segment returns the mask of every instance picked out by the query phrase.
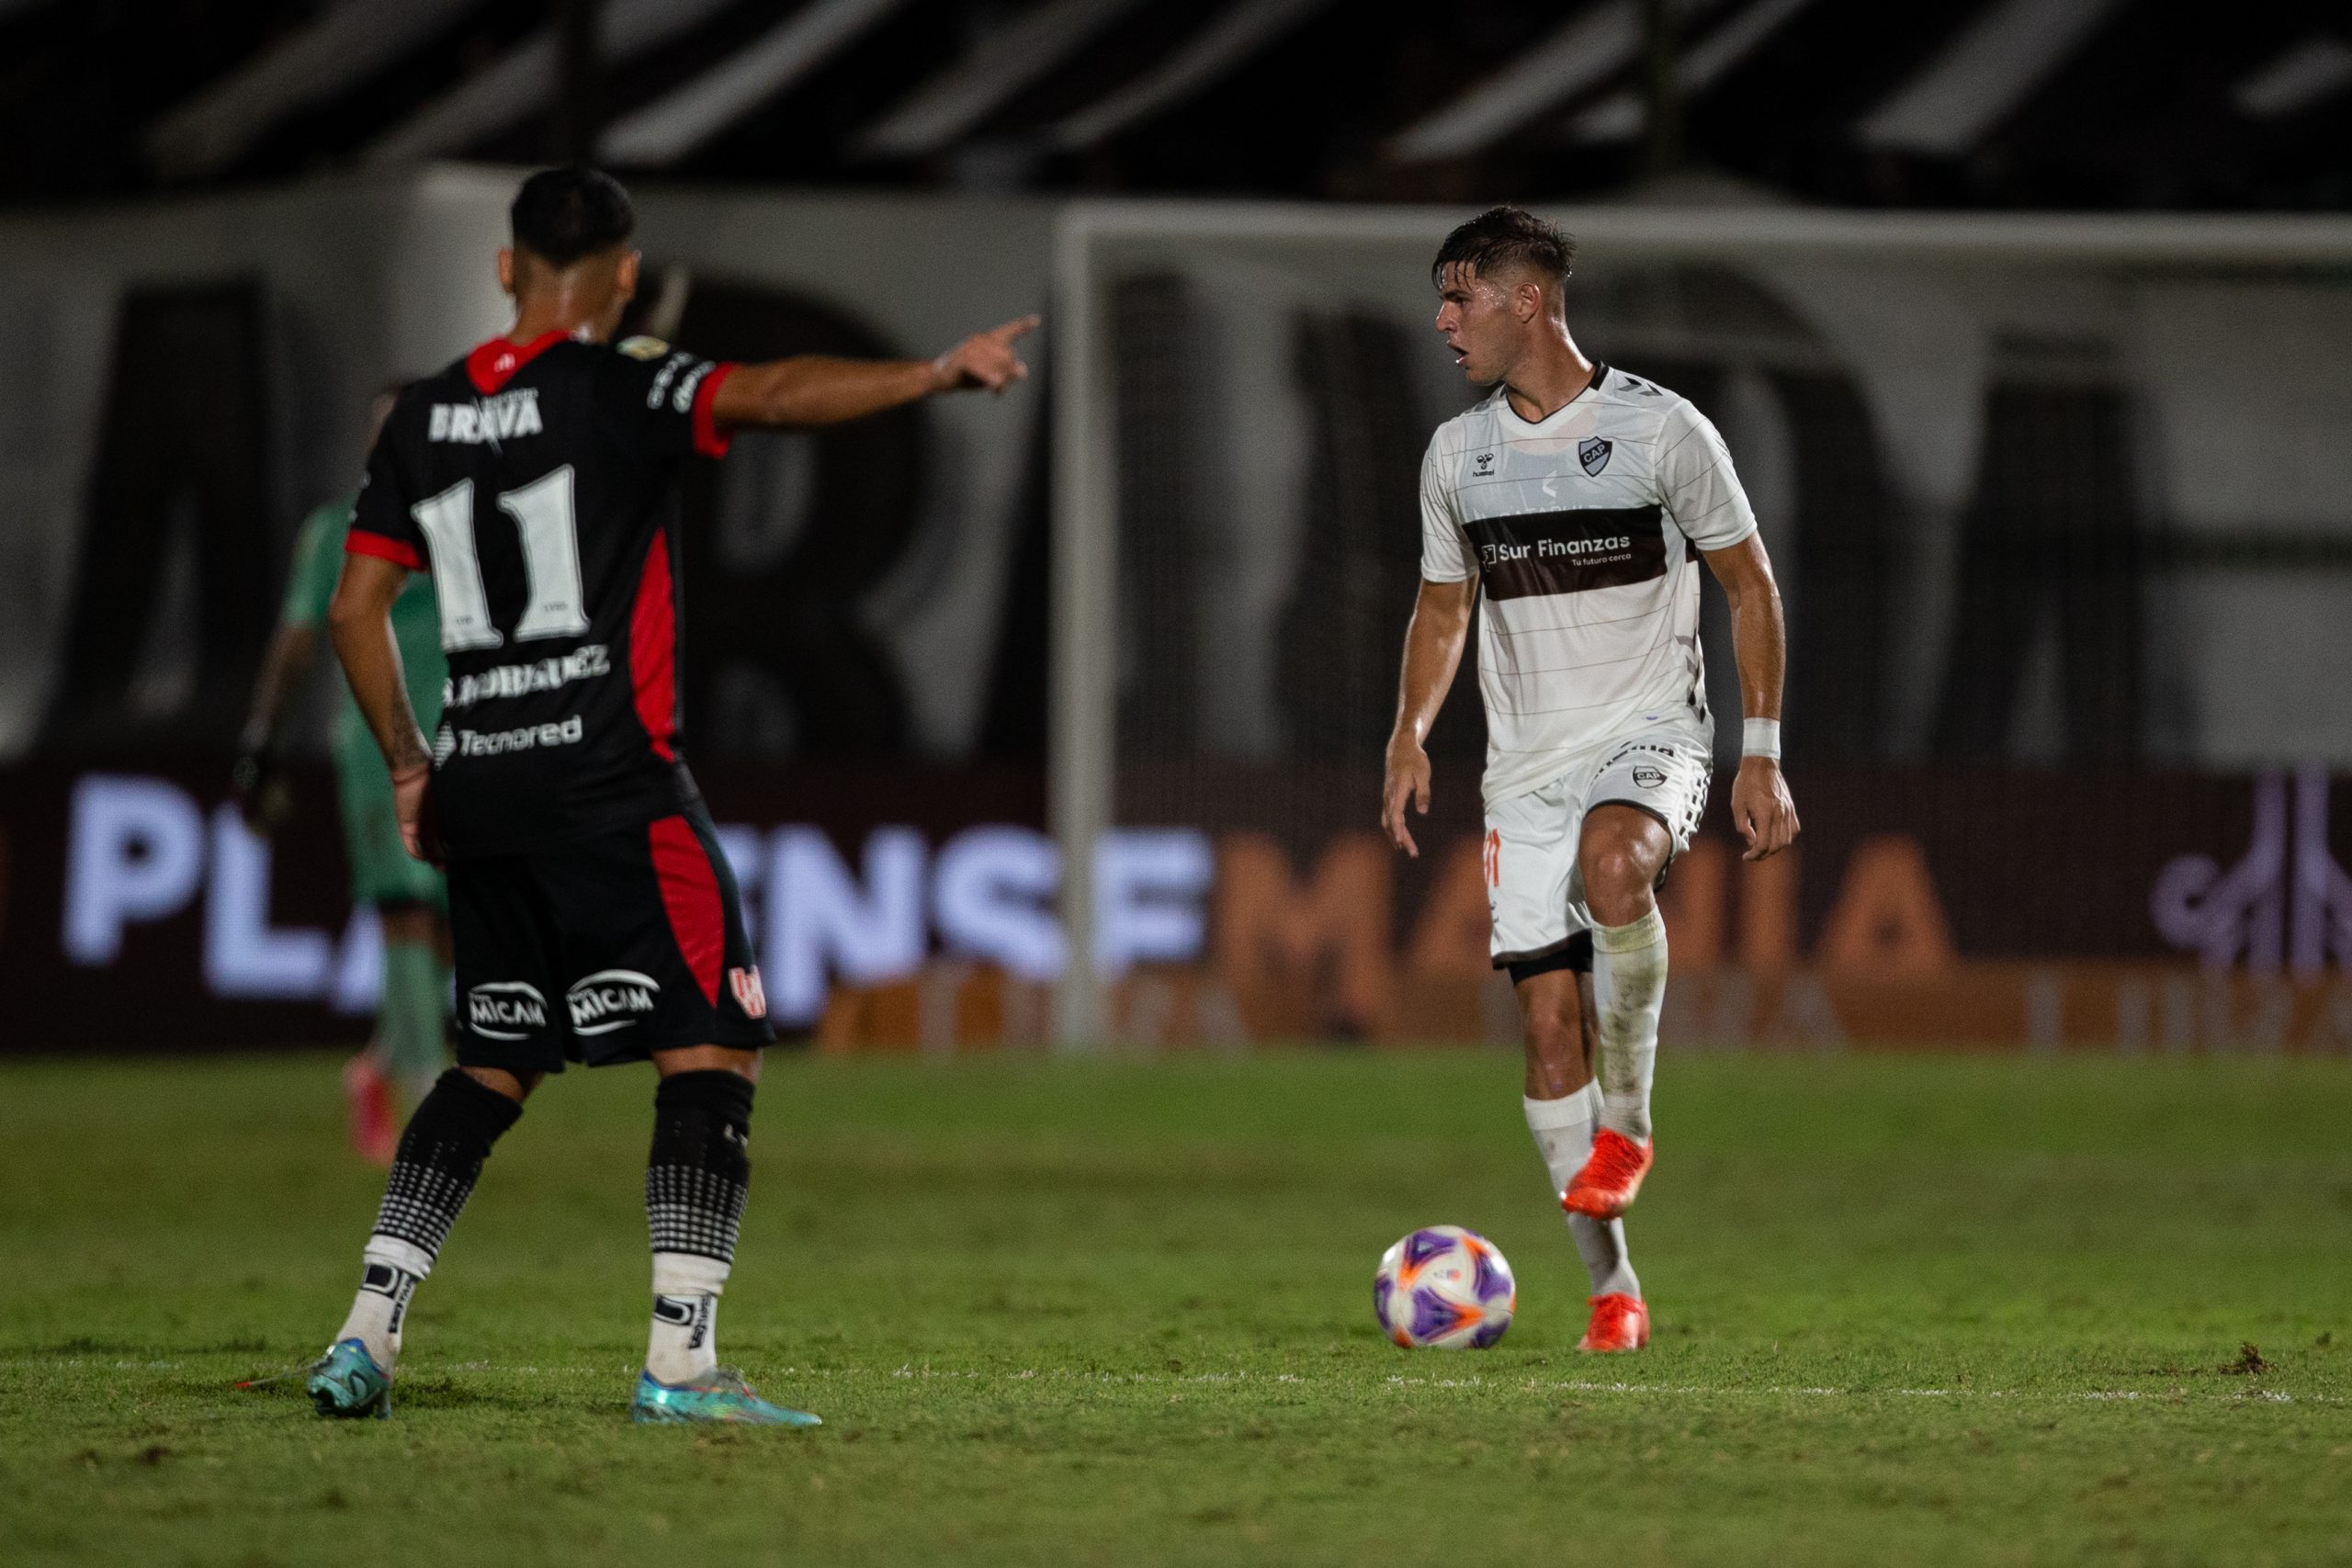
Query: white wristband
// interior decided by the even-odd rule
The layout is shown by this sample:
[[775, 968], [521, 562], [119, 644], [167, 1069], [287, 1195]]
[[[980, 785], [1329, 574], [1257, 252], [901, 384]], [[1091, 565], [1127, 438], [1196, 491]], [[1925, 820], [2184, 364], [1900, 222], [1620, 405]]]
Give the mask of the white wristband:
[[1749, 717], [1743, 721], [1743, 757], [1758, 757], [1778, 761], [1781, 757], [1781, 721], [1777, 719]]

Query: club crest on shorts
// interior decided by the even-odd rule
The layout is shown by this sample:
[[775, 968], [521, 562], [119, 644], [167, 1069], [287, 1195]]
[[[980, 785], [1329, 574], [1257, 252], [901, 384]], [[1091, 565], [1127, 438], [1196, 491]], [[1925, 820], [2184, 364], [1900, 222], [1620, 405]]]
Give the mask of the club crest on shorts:
[[1594, 435], [1580, 442], [1577, 448], [1578, 460], [1588, 476], [1598, 476], [1607, 466], [1613, 451], [1613, 442]]
[[729, 983], [734, 998], [746, 1017], [755, 1019], [765, 1018], [767, 1010], [761, 976], [757, 966], [748, 968], [735, 967], [729, 970]]
[[1645, 789], [1656, 789], [1661, 787], [1666, 781], [1666, 776], [1661, 769], [1644, 763], [1634, 768], [1631, 776], [1637, 786]]

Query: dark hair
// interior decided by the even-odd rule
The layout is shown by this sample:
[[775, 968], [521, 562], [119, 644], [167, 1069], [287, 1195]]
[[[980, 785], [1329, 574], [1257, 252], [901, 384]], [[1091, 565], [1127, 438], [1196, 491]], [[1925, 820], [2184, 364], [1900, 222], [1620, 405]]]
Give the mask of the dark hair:
[[509, 209], [514, 245], [560, 268], [627, 242], [634, 231], [634, 210], [627, 191], [609, 175], [590, 167], [573, 166], [541, 170], [525, 180]]
[[1515, 265], [1530, 267], [1555, 283], [1569, 276], [1575, 256], [1575, 241], [1553, 225], [1513, 205], [1496, 206], [1452, 230], [1442, 243], [1431, 266], [1431, 281], [1442, 288], [1444, 269], [1450, 265], [1462, 264], [1482, 277]]

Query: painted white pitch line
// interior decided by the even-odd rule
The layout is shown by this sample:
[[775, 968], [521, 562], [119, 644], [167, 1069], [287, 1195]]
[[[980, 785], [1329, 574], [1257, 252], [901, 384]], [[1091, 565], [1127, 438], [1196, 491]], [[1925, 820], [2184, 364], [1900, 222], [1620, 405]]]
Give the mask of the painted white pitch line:
[[[2080, 1402], [2132, 1402], [2188, 1396], [2181, 1390], [2039, 1391], [1924, 1388], [1852, 1389], [1825, 1386], [1666, 1384], [1582, 1380], [1440, 1378], [1391, 1374], [1382, 1380], [1383, 1386], [1495, 1390], [1522, 1393], [1549, 1391], [1708, 1398], [1802, 1396], [1860, 1400], [1901, 1397]], [[1061, 1369], [1027, 1369], [1007, 1371], [919, 1367], [910, 1363], [895, 1369], [784, 1367], [762, 1373], [769, 1379], [830, 1382], [884, 1376], [894, 1381], [1011, 1382], [1044, 1381], [1083, 1383], [1216, 1385], [1247, 1383], [1362, 1385], [1357, 1380], [1309, 1377], [1295, 1373], [1261, 1374], [1249, 1371], [1190, 1373], [1081, 1371]], [[575, 1367], [499, 1366], [477, 1362], [413, 1365], [412, 1372], [448, 1373], [487, 1371], [518, 1375], [605, 1379], [616, 1374], [612, 1370]], [[2275, 1404], [2338, 1404], [2342, 1396], [2248, 1388], [2232, 1394]]]

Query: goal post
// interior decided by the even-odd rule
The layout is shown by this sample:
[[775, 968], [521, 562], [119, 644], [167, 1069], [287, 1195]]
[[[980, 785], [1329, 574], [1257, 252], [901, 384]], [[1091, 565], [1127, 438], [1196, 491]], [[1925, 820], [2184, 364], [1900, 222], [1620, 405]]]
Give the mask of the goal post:
[[[2300, 382], [2270, 389], [2222, 338], [2183, 326], [2199, 312], [2338, 361], [2352, 351], [2352, 218], [1901, 214], [1619, 206], [1537, 208], [1577, 242], [1569, 319], [1587, 352], [1685, 391], [1722, 425], [1758, 502], [1797, 627], [1790, 747], [1796, 760], [1898, 765], [1937, 754], [1944, 728], [1973, 721], [1951, 692], [1971, 593], [1967, 552], [1988, 514], [1986, 450], [2009, 432], [2039, 490], [2084, 503], [2114, 478], [2141, 487], [2120, 528], [2195, 541], [2149, 568], [2170, 576], [2098, 631], [2141, 695], [2066, 722], [2110, 737], [2115, 761], [2240, 766], [2226, 735], [2196, 716], [2222, 696], [2152, 645], [2285, 533], [2306, 531], [2345, 613], [2352, 607], [2351, 517], [2299, 517], [2287, 493], [2232, 506], [2172, 476], [2152, 447], [2184, 432], [2180, 378], [2221, 355], [2236, 404], [2197, 429], [2221, 444], [2316, 439]], [[1108, 977], [1097, 963], [1098, 847], [1113, 829], [1171, 812], [1212, 828], [1304, 840], [1368, 826], [1418, 543], [1411, 478], [1432, 427], [1472, 397], [1433, 343], [1430, 259], [1466, 209], [1112, 201], [1071, 203], [1059, 216], [1054, 248], [1048, 817], [1061, 852], [1065, 970], [1054, 1000], [1057, 1045], [1082, 1051], [1112, 1038]], [[1457, 761], [1474, 796], [1479, 727], [1464, 679], [1448, 704]], [[2067, 438], [2030, 439], [2043, 406], [2082, 421]], [[1710, 690], [1730, 676], [1719, 620], [1710, 624]], [[2152, 681], [2189, 689], [2177, 712], [2143, 694]], [[2021, 734], [2031, 716], [1991, 715]]]

